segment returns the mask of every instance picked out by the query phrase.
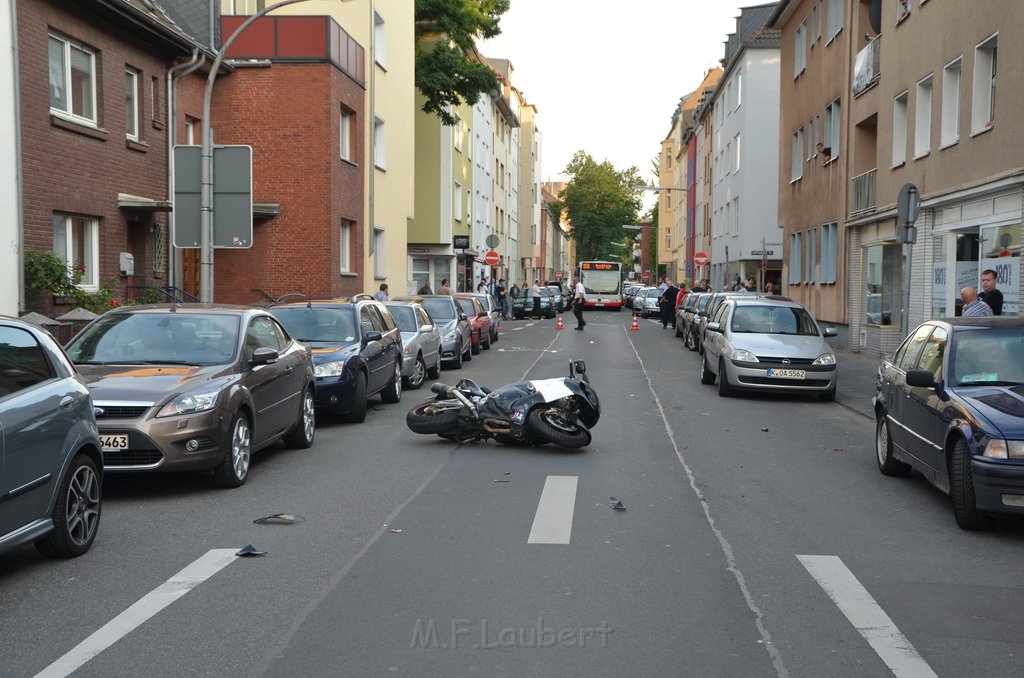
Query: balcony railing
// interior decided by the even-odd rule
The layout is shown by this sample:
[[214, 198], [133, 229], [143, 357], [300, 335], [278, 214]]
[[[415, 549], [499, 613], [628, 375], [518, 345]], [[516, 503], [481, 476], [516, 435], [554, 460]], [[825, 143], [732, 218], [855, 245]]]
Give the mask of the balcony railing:
[[878, 82], [880, 75], [880, 53], [881, 35], [874, 38], [867, 46], [858, 53], [855, 60], [853, 78], [853, 95], [857, 96]]
[[876, 182], [877, 168], [875, 168], [857, 176], [852, 179], [853, 191], [853, 199], [851, 209], [851, 216], [872, 211], [876, 205]]

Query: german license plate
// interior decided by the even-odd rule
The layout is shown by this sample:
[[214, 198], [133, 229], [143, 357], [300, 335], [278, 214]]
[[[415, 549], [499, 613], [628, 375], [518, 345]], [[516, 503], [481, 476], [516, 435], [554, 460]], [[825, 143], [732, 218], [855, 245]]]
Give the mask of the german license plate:
[[129, 447], [129, 436], [126, 434], [106, 435], [100, 434], [100, 439], [103, 451], [109, 451], [124, 450]]
[[603, 307], [605, 304], [602, 302], [596, 302], [595, 305], [597, 307]]
[[805, 379], [805, 370], [784, 369], [768, 368], [767, 371], [767, 376], [775, 378], [796, 379], [801, 380]]

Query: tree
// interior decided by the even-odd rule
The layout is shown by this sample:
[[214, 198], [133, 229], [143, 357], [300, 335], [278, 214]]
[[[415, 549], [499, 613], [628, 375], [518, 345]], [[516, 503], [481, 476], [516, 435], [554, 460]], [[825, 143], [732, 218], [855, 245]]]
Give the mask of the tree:
[[607, 160], [599, 164], [589, 154], [578, 150], [564, 171], [570, 178], [559, 197], [567, 212], [578, 260], [603, 259], [610, 246], [609, 242], [621, 242], [626, 235], [622, 226], [635, 223], [641, 205], [637, 187], [640, 183], [638, 171], [634, 166], [620, 172]]
[[510, 0], [415, 0], [416, 36], [415, 67], [415, 85], [425, 98], [422, 111], [438, 116], [446, 126], [455, 124], [456, 119], [448, 109], [465, 103], [475, 104], [482, 93], [489, 93], [498, 89], [497, 75], [489, 65], [471, 57], [476, 54], [475, 42], [477, 38], [489, 38], [500, 34], [499, 19], [508, 10]]

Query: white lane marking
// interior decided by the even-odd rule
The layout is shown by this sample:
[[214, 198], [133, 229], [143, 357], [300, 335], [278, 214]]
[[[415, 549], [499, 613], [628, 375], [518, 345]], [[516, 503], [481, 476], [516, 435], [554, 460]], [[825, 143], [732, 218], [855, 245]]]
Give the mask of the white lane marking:
[[569, 544], [570, 540], [578, 480], [578, 476], [547, 476], [527, 543], [544, 544]]
[[838, 557], [825, 555], [796, 555], [801, 563], [896, 676], [911, 678], [936, 677], [935, 673], [879, 605]]
[[143, 623], [186, 594], [196, 586], [206, 580], [237, 559], [235, 555], [239, 548], [226, 549], [212, 549], [142, 598], [88, 637], [67, 653], [37, 674], [37, 678], [66, 677], [128, 634]]

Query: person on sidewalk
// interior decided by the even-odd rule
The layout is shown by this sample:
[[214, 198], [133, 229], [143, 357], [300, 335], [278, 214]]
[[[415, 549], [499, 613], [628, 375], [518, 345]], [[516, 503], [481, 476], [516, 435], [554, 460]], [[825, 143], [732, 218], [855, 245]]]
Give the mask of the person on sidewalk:
[[388, 286], [386, 283], [382, 283], [379, 288], [378, 292], [374, 294], [374, 298], [379, 301], [388, 301]]
[[577, 274], [574, 278], [572, 305], [572, 311], [577, 320], [578, 326], [573, 329], [582, 331], [587, 323], [583, 320], [583, 310], [585, 298], [585, 288]]
[[961, 290], [961, 299], [963, 303], [962, 314], [963, 317], [993, 316], [993, 312], [986, 302], [979, 298], [977, 289], [971, 285]]
[[438, 295], [444, 295], [449, 296], [451, 295], [451, 291], [449, 286], [449, 282], [447, 278], [442, 280], [442, 281], [438, 291]]
[[992, 314], [997, 316], [1002, 314], [1003, 300], [1003, 296], [1001, 291], [997, 289], [998, 276], [995, 270], [991, 269], [986, 269], [981, 273], [980, 280], [983, 291], [979, 294], [979, 298], [992, 310]]

